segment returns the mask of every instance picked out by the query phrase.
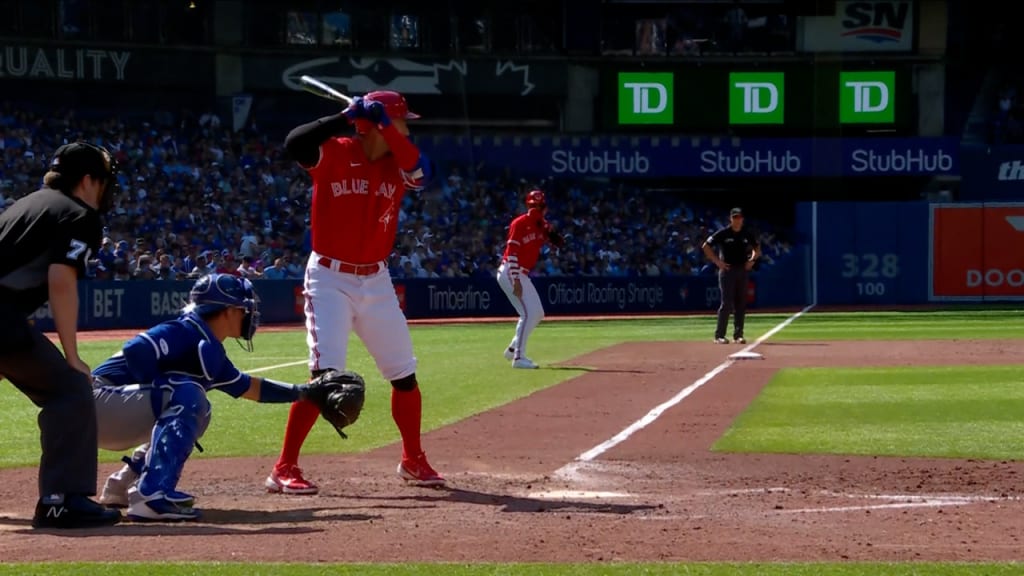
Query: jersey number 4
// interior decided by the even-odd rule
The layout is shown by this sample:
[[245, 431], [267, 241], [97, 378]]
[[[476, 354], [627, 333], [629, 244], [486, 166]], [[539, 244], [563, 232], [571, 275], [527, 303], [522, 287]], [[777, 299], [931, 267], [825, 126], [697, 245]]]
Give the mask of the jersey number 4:
[[70, 242], [70, 248], [66, 255], [69, 260], [78, 260], [81, 255], [88, 250], [87, 244], [77, 239], [72, 239]]

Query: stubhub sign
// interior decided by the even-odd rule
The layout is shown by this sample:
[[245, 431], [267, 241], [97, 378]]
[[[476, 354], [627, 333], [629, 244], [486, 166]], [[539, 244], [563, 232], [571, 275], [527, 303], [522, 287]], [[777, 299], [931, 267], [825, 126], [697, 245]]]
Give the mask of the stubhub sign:
[[960, 175], [960, 142], [955, 138], [750, 139], [666, 137], [662, 136], [534, 137], [482, 136], [475, 137], [418, 136], [415, 142], [435, 160], [506, 167], [525, 176], [636, 178], [685, 177], [747, 177], [751, 176], [824, 177], [900, 175]]

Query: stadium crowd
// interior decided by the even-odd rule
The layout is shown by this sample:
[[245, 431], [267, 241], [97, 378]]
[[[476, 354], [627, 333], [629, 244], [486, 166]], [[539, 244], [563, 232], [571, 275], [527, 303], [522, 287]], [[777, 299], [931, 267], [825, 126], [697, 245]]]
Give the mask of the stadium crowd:
[[[118, 159], [122, 193], [108, 216], [102, 248], [91, 262], [89, 275], [98, 279], [191, 279], [213, 270], [264, 279], [301, 278], [310, 249], [308, 215], [311, 184], [307, 175], [284, 155], [281, 143], [251, 128], [235, 133], [214, 113], [158, 113], [150, 120], [137, 122], [122, 118], [84, 119], [72, 111], [39, 115], [5, 102], [0, 107], [0, 211], [39, 185], [52, 151], [64, 141], [82, 138], [107, 146]], [[509, 221], [520, 210], [525, 191], [538, 186], [546, 191], [551, 207], [550, 219], [566, 235], [567, 245], [559, 251], [546, 251], [534, 274], [550, 275], [640, 276], [699, 274], [709, 269], [699, 247], [709, 231], [725, 224], [723, 215], [683, 205], [677, 197], [589, 183], [557, 181], [529, 182], [502, 174], [471, 178], [454, 166], [444, 167], [436, 183], [423, 192], [407, 194], [401, 210], [399, 236], [389, 264], [395, 277], [493, 277], [500, 260]], [[792, 247], [766, 228], [761, 234], [764, 254], [761, 265], [769, 265]]]

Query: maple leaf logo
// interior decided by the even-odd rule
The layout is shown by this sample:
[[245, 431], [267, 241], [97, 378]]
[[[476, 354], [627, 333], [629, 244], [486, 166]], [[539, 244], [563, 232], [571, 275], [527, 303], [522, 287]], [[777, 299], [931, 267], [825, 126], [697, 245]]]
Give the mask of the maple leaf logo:
[[[529, 65], [518, 65], [511, 61], [503, 62], [499, 60], [496, 64], [495, 74], [500, 80], [507, 73], [509, 78], [522, 83], [522, 88], [519, 95], [526, 95], [532, 92], [535, 86], [529, 79]], [[516, 75], [521, 73], [521, 77]]]

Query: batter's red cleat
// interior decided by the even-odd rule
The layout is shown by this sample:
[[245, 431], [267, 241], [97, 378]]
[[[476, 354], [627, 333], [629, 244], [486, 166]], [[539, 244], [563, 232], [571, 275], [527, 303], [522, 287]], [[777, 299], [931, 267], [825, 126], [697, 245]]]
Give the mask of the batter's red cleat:
[[317, 485], [302, 476], [302, 470], [296, 465], [289, 464], [285, 465], [277, 465], [266, 479], [265, 484], [268, 491], [274, 493], [297, 495], [313, 495], [318, 493], [319, 489]]
[[421, 453], [417, 456], [412, 458], [404, 458], [398, 467], [398, 473], [401, 478], [407, 482], [414, 485], [424, 487], [440, 487], [446, 485], [446, 480], [431, 467], [426, 458], [424, 453]]

